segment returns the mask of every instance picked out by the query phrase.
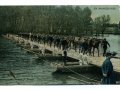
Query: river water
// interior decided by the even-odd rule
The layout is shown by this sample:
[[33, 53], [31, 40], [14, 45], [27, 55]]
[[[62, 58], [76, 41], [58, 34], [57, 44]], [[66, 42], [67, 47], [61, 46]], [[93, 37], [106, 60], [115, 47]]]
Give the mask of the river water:
[[107, 42], [108, 41], [110, 45], [110, 48], [108, 45], [108, 50], [107, 51], [113, 52], [114, 51], [118, 53], [116, 56], [120, 57], [120, 35], [105, 35], [104, 37], [98, 36], [100, 37], [96, 37], [101, 39], [106, 38]]
[[[83, 76], [100, 81], [102, 77], [102, 74], [98, 72], [81, 73], [82, 76], [79, 75], [74, 73], [64, 73], [56, 71], [56, 69], [51, 67], [50, 64], [47, 63], [42, 60], [38, 59], [38, 57], [33, 54], [29, 53], [28, 53], [24, 50], [23, 50], [18, 46], [9, 40], [5, 38], [1, 37], [0, 38], [0, 85], [36, 85], [84, 85], [89, 84], [86, 82], [95, 82], [90, 80], [89, 80], [83, 77]], [[117, 51], [119, 54], [120, 52], [120, 47], [119, 49], [120, 43], [120, 36], [115, 35], [111, 35], [108, 37], [106, 37], [110, 44], [111, 44], [110, 51]], [[16, 78], [16, 79], [10, 74], [10, 70], [13, 73]], [[70, 78], [69, 76], [75, 77], [77, 79]], [[82, 80], [84, 81], [81, 81]]]

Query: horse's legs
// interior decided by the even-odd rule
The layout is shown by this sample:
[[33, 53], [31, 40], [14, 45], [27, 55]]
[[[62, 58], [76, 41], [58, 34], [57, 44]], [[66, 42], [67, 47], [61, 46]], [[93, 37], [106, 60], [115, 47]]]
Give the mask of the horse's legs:
[[81, 46], [81, 53], [83, 53], [83, 48]]
[[99, 58], [99, 48], [97, 46], [98, 56]]
[[89, 52], [87, 48], [85, 51], [85, 52], [87, 56], [88, 51]]
[[91, 56], [91, 51], [92, 47], [90, 47], [88, 48], [89, 56]]
[[79, 54], [81, 51], [81, 47], [79, 45]]
[[93, 56], [94, 58], [94, 53], [95, 49], [93, 46]]
[[75, 43], [75, 52], [78, 52], [76, 51], [77, 49], [77, 45]]

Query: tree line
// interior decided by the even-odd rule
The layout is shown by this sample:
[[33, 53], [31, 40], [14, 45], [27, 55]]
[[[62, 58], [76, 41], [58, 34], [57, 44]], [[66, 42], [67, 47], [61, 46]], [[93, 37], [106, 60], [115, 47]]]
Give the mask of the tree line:
[[18, 33], [23, 32], [28, 33], [26, 32], [37, 33], [46, 33], [44, 34], [50, 33], [55, 34], [70, 35], [74, 35], [78, 36], [86, 34], [92, 34], [93, 32], [97, 33], [101, 33], [103, 34], [110, 22], [110, 18], [111, 19], [109, 15], [103, 15], [98, 17], [93, 20], [91, 17], [92, 11], [87, 7], [83, 8], [83, 9], [79, 6], [75, 6], [69, 5], [65, 6], [65, 5], [58, 6], [52, 5], [42, 5], [40, 6], [1, 6], [0, 9], [0, 29], [2, 32], [3, 33]]

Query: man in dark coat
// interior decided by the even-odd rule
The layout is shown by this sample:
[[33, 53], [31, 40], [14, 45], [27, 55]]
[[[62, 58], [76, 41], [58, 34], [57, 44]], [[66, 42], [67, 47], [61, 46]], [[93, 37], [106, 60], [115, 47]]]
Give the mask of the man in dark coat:
[[62, 43], [62, 48], [65, 48], [66, 50], [67, 42], [65, 38], [64, 37], [61, 43]]
[[113, 68], [112, 62], [110, 60], [112, 56], [112, 54], [110, 53], [106, 53], [106, 58], [102, 65], [102, 73], [103, 75], [102, 84], [116, 84], [116, 81]]
[[84, 41], [81, 45], [83, 53], [83, 56], [86, 52], [87, 55], [88, 45], [87, 40], [85, 38]]
[[64, 63], [65, 67], [66, 65], [67, 52], [65, 48], [63, 46], [62, 55], [62, 59]]
[[50, 47], [51, 47], [53, 40], [53, 36], [50, 36], [49, 39]]
[[105, 37], [104, 40], [102, 44], [103, 46], [103, 56], [105, 56], [107, 48], [107, 46], [108, 44], [110, 48], [110, 43], [109, 45], [108, 40], [107, 42]]
[[60, 37], [57, 37], [56, 39], [56, 43], [57, 47], [59, 47], [60, 41]]

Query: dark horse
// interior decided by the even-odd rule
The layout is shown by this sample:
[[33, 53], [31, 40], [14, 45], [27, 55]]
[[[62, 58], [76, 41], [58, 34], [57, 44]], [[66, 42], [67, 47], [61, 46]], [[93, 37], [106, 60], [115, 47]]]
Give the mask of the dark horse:
[[93, 53], [92, 51], [93, 55], [94, 56], [95, 47], [97, 49], [98, 53], [98, 58], [99, 56], [99, 44], [103, 41], [101, 39], [91, 38], [93, 39], [88, 39], [88, 47], [89, 55], [91, 55], [91, 50], [93, 47]]
[[93, 44], [93, 39], [88, 38], [87, 40], [88, 46], [88, 51], [89, 55], [91, 55], [91, 51], [93, 46], [92, 42]]

